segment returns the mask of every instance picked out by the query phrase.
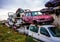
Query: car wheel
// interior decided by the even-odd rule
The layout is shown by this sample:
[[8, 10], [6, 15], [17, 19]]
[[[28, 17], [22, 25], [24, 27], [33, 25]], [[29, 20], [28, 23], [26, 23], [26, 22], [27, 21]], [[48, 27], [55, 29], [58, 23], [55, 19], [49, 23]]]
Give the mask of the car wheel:
[[37, 21], [35, 20], [33, 20], [33, 24], [37, 24]]

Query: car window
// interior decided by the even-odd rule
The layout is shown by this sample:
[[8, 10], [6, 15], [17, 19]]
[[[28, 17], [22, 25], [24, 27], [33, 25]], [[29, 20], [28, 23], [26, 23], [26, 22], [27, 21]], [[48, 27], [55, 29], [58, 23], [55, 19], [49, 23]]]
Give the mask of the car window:
[[30, 31], [32, 31], [38, 33], [38, 28], [35, 26], [30, 26]]
[[32, 11], [32, 16], [35, 16], [42, 15], [42, 13], [38, 11], [34, 11], [33, 13]]
[[41, 27], [40, 32], [42, 34], [46, 36], [50, 37], [50, 36], [47, 30], [43, 27]]
[[38, 14], [38, 12], [32, 12], [32, 16], [37, 16]]
[[48, 29], [52, 35], [52, 36], [56, 37], [60, 37], [60, 34], [58, 34], [58, 30], [56, 30], [56, 27], [48, 27]]
[[31, 13], [26, 13], [26, 16], [31, 16]]

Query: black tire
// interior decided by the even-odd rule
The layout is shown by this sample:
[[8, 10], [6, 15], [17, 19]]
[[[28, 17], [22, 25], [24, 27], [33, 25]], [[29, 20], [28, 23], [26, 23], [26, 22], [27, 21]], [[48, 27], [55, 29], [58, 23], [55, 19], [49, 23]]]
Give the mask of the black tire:
[[37, 21], [35, 20], [33, 20], [33, 24], [37, 24]]
[[28, 36], [28, 34], [24, 34], [27, 36]]
[[2, 23], [2, 25], [5, 25], [5, 23]]

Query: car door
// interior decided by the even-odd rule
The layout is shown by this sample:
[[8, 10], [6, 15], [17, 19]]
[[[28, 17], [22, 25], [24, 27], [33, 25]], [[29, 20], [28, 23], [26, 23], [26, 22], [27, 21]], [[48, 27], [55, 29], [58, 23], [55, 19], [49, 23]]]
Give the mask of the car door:
[[25, 34], [28, 34], [29, 26], [25, 26]]
[[31, 21], [31, 14], [32, 13], [28, 12], [26, 14], [25, 12], [24, 20], [27, 22]]
[[45, 42], [50, 42], [51, 40], [49, 33], [45, 27], [41, 27], [40, 30], [40, 32], [38, 36], [39, 38], [39, 40], [41, 40]]
[[34, 28], [33, 35], [34, 38], [38, 39], [38, 32], [39, 28], [35, 26], [36, 27], [32, 27]]
[[38, 35], [37, 36], [38, 32], [38, 28], [37, 28], [34, 26], [30, 26], [29, 28], [28, 35], [34, 37], [35, 38], [39, 38], [37, 37]]
[[28, 35], [33, 37], [33, 30], [34, 32], [33, 26], [29, 26]]
[[27, 18], [29, 23], [32, 23], [32, 19], [31, 12], [26, 13], [28, 14]]

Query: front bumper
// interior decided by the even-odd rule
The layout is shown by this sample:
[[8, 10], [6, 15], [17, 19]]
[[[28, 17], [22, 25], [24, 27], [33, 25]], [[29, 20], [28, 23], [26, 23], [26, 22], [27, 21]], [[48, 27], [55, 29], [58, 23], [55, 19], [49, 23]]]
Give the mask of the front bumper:
[[55, 20], [53, 19], [48, 19], [40, 20], [40, 19], [35, 21], [40, 22], [53, 22]]

